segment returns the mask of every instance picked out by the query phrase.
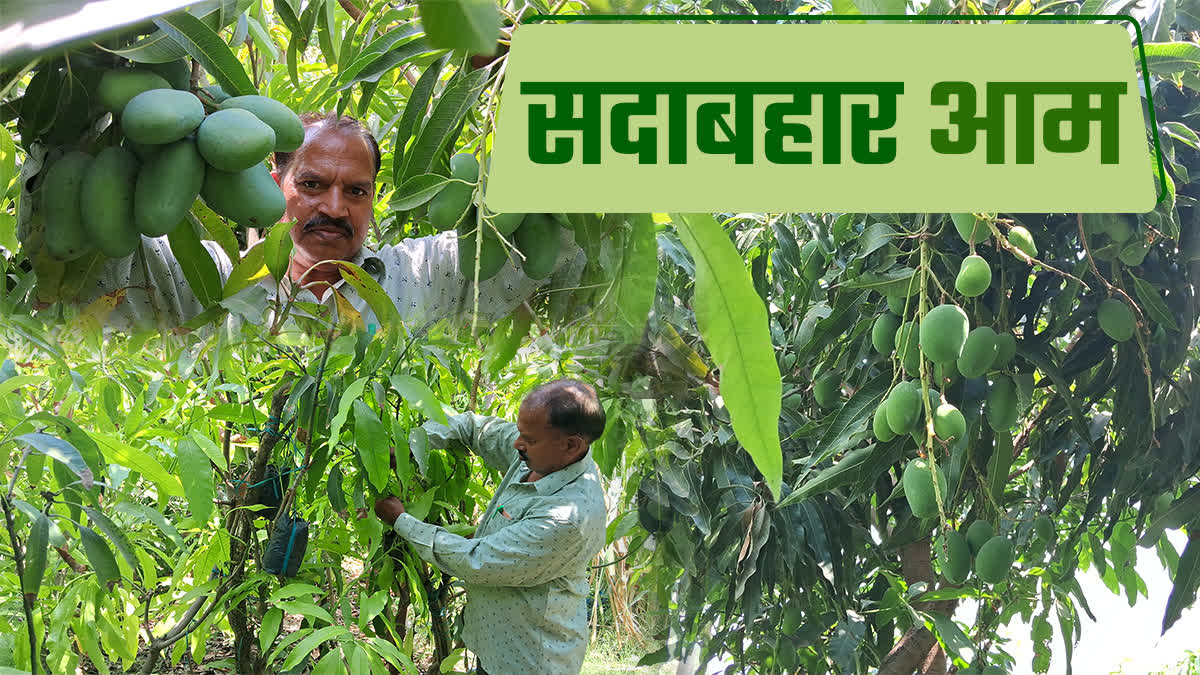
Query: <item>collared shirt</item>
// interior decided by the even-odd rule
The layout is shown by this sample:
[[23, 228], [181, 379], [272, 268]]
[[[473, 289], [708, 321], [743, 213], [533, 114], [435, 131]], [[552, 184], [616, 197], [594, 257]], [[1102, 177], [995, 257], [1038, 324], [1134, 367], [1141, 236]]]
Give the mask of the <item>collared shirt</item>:
[[393, 523], [396, 532], [411, 542], [420, 557], [462, 581], [467, 590], [463, 637], [468, 649], [476, 654], [484, 668], [492, 675], [579, 674], [588, 642], [588, 620], [586, 607], [588, 566], [606, 543], [606, 509], [598, 469], [589, 451], [580, 461], [528, 484], [520, 481], [531, 471], [512, 446], [519, 433], [515, 424], [491, 417], [465, 413], [450, 418], [448, 427], [430, 421], [424, 425], [433, 445], [444, 447], [448, 441], [459, 440], [479, 455], [487, 466], [506, 473], [470, 540], [404, 513]]
[[[401, 320], [413, 330], [428, 321], [469, 317], [474, 309], [474, 287], [458, 269], [457, 234], [452, 231], [426, 237], [406, 239], [375, 252], [364, 247], [349, 260], [365, 270], [379, 283], [395, 305]], [[127, 288], [125, 301], [110, 313], [106, 322], [113, 328], [154, 327], [159, 320], [166, 329], [177, 326], [200, 313], [203, 308], [187, 282], [165, 236], [157, 238], [143, 237], [140, 254], [105, 261], [98, 278], [79, 294], [84, 304], [118, 289]], [[493, 277], [479, 284], [479, 323], [498, 321], [548, 280], [531, 280], [510, 261]], [[567, 273], [568, 285], [581, 274], [586, 258], [567, 230], [563, 230], [563, 244], [555, 272]], [[379, 325], [374, 312], [353, 286], [340, 279], [332, 285], [362, 317], [365, 326]], [[234, 267], [224, 249], [207, 239], [203, 243], [215, 263], [223, 285]], [[330, 317], [337, 317], [336, 297], [328, 289], [321, 300], [307, 287], [298, 290], [295, 301], [321, 304], [331, 309]], [[267, 275], [255, 286], [239, 292], [276, 297], [277, 283]], [[291, 281], [286, 278], [281, 286], [286, 297], [290, 293]]]

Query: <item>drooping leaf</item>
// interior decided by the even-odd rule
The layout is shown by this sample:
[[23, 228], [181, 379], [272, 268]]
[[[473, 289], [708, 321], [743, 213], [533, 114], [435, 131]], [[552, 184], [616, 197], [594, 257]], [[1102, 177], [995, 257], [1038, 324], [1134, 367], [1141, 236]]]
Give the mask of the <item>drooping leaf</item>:
[[132, 570], [136, 573], [139, 567], [136, 557], [133, 552], [133, 548], [122, 529], [118, 528], [105, 514], [86, 506], [81, 506], [91, 520], [117, 549]]
[[196, 233], [194, 227], [204, 227], [189, 213], [187, 218], [168, 234], [169, 244], [182, 269], [184, 276], [197, 299], [205, 308], [222, 298], [220, 275], [214, 261]]
[[371, 485], [379, 492], [387, 485], [390, 471], [389, 462], [390, 455], [387, 435], [379, 418], [367, 404], [360, 400], [354, 400], [353, 405], [355, 424], [355, 448]]
[[356, 380], [346, 387], [341, 394], [338, 404], [338, 408], [330, 427], [328, 446], [331, 450], [340, 439], [340, 433], [343, 426], [350, 413], [354, 402], [361, 397], [364, 391], [368, 378], [363, 377]]
[[85, 489], [90, 489], [95, 481], [93, 473], [77, 449], [67, 441], [41, 432], [34, 432], [18, 436], [15, 440], [28, 444], [32, 450], [45, 455], [63, 464], [79, 477]]
[[421, 21], [431, 43], [441, 48], [463, 50], [471, 54], [491, 55], [495, 52], [500, 35], [501, 17], [498, 5], [491, 0], [417, 0]]
[[720, 389], [738, 440], [751, 456], [773, 494], [778, 496], [782, 477], [782, 453], [778, 431], [782, 392], [782, 382], [771, 341], [765, 306], [755, 290], [743, 260], [721, 226], [708, 214], [684, 214], [673, 217], [680, 237], [696, 264], [694, 309], [701, 334], [720, 371]]
[[1168, 306], [1153, 286], [1139, 277], [1131, 275], [1134, 286], [1135, 293], [1139, 302], [1145, 310], [1148, 316], [1158, 323], [1173, 331], [1178, 331], [1179, 327]]
[[285, 221], [273, 225], [261, 246], [262, 250], [262, 258], [272, 277], [277, 283], [282, 281], [287, 276], [293, 247], [293, 243], [290, 233], [296, 221]]
[[261, 625], [259, 629], [259, 640], [261, 653], [266, 653], [273, 642], [278, 635], [283, 616], [283, 611], [277, 607], [268, 610], [263, 617]]
[[616, 317], [614, 332], [615, 336], [627, 341], [636, 340], [641, 337], [649, 313], [654, 303], [658, 271], [656, 228], [650, 214], [638, 214], [631, 219], [633, 229], [624, 249], [620, 268], [614, 279], [612, 293]]
[[249, 249], [243, 259], [235, 264], [225, 285], [222, 294], [223, 299], [228, 299], [240, 291], [256, 283], [270, 273], [265, 261], [265, 242]]
[[124, 501], [117, 504], [114, 509], [128, 516], [144, 518], [155, 524], [181, 552], [187, 549], [186, 544], [173, 524], [169, 522], [162, 513], [146, 505], [133, 501]]
[[181, 473], [186, 478], [183, 482], [183, 488], [189, 504], [191, 515], [196, 525], [201, 526], [206, 523], [212, 512], [214, 495], [214, 474], [210, 459], [191, 436], [180, 438], [176, 451]]
[[939, 640], [949, 653], [967, 662], [973, 661], [975, 657], [975, 647], [971, 640], [965, 635], [954, 620], [938, 612], [928, 612], [927, 616], [933, 621]]
[[25, 594], [37, 596], [46, 570], [49, 545], [49, 520], [43, 512], [37, 511], [35, 516], [31, 521], [30, 532], [25, 541], [24, 562], [24, 573], [22, 577], [22, 589]]
[[106, 587], [109, 583], [120, 580], [120, 571], [113, 553], [103, 538], [89, 527], [81, 525], [79, 529], [86, 556], [88, 561], [95, 572], [102, 587]]
[[1200, 540], [1193, 532], [1178, 562], [1171, 593], [1168, 599], [1162, 623], [1162, 634], [1166, 633], [1180, 618], [1184, 609], [1193, 605], [1196, 601], [1197, 593], [1200, 588]]
[[258, 93], [252, 82], [241, 64], [218, 33], [199, 19], [187, 13], [180, 13], [153, 20], [157, 26], [186, 50], [195, 60], [199, 62], [218, 84], [232, 96], [253, 95]]
[[420, 120], [424, 119], [434, 87], [438, 81], [447, 59], [449, 55], [444, 55], [427, 67], [418, 80], [405, 104], [403, 113], [396, 127], [396, 135], [394, 144], [393, 171], [393, 184], [401, 184], [407, 157], [406, 148]]
[[404, 400], [417, 409], [430, 419], [442, 424], [448, 424], [447, 417], [441, 402], [437, 398], [433, 391], [423, 382], [413, 377], [406, 375], [393, 375], [389, 380], [392, 388], [396, 390]]
[[475, 70], [463, 76], [456, 76], [437, 100], [429, 120], [420, 131], [414, 144], [406, 159], [406, 165], [403, 178], [429, 173], [438, 154], [443, 148], [466, 113], [477, 101], [487, 80], [487, 70]]
[[396, 191], [389, 203], [389, 208], [399, 211], [410, 210], [427, 202], [439, 193], [447, 185], [452, 182], [461, 182], [436, 174], [422, 174], [408, 179]]

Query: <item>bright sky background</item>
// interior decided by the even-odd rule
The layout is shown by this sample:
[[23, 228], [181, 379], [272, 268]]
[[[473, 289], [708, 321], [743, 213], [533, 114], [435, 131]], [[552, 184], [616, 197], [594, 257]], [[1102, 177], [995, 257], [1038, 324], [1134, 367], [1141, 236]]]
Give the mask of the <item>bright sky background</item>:
[[[1073, 668], [1077, 675], [1107, 675], [1124, 667], [1124, 675], [1142, 675], [1170, 668], [1185, 658], [1187, 650], [1200, 651], [1200, 611], [1194, 606], [1184, 611], [1180, 620], [1164, 635], [1160, 637], [1162, 618], [1172, 585], [1154, 550], [1135, 547], [1137, 557], [1136, 570], [1146, 583], [1149, 598], [1139, 596], [1136, 605], [1131, 608], [1124, 595], [1115, 595], [1106, 588], [1094, 568], [1076, 575], [1098, 623], [1093, 623], [1081, 612], [1083, 623], [1081, 640], [1074, 651]], [[1032, 675], [1032, 648], [1028, 626], [1013, 622], [1005, 634], [1013, 638], [1007, 649], [1018, 659], [1012, 675]], [[1057, 622], [1052, 613], [1051, 622], [1055, 630], [1050, 675], [1065, 674], [1065, 655]], [[1180, 530], [1168, 530], [1168, 538], [1181, 553], [1187, 538]]]

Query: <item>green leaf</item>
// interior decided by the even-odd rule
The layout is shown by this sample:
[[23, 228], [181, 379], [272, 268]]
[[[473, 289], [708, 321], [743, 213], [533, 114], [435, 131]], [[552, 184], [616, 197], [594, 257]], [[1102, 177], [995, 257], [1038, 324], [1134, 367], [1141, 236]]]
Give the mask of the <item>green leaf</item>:
[[1147, 64], [1152, 74], [1159, 75], [1169, 75], [1184, 71], [1195, 70], [1200, 64], [1200, 46], [1187, 42], [1170, 42], [1166, 43], [1145, 43], [1144, 50]]
[[614, 286], [610, 292], [614, 299], [616, 318], [615, 337], [627, 341], [635, 341], [641, 338], [648, 317], [654, 302], [658, 273], [658, 252], [655, 225], [650, 214], [633, 215], [633, 229], [625, 245], [620, 268], [613, 281]]
[[853, 279], [842, 282], [839, 286], [871, 290], [886, 296], [908, 297], [917, 291], [919, 284], [914, 279], [916, 270], [906, 267], [898, 267], [883, 273], [866, 272]]
[[818, 472], [815, 476], [796, 485], [794, 490], [785, 498], [780, 501], [777, 506], [781, 508], [816, 494], [828, 491], [855, 480], [858, 475], [857, 469], [873, 454], [876, 448], [875, 444], [867, 447], [854, 450], [848, 453], [837, 463]]
[[1178, 332], [1179, 327], [1169, 308], [1153, 286], [1139, 277], [1131, 275], [1133, 281], [1135, 293], [1142, 306], [1153, 320], [1171, 330]]
[[355, 422], [355, 431], [356, 451], [372, 485], [378, 492], [387, 486], [390, 471], [389, 462], [390, 455], [387, 435], [381, 422], [373, 410], [361, 400], [354, 400], [353, 407]]
[[965, 635], [954, 620], [938, 612], [928, 612], [927, 616], [933, 621], [939, 640], [950, 654], [969, 663], [974, 660], [976, 648], [969, 638]]
[[360, 593], [359, 614], [359, 626], [364, 627], [385, 608], [388, 597], [388, 589], [383, 589], [369, 596], [364, 593]]
[[421, 130], [407, 158], [404, 178], [421, 174], [429, 173], [438, 154], [446, 144], [466, 113], [477, 101], [487, 81], [487, 70], [475, 70], [463, 76], [455, 77], [438, 99], [429, 120]]
[[214, 30], [192, 15], [183, 13], [153, 20], [161, 30], [185, 48], [188, 53], [199, 62], [215, 81], [232, 96], [251, 95], [258, 93], [241, 64], [218, 34]]
[[46, 570], [49, 545], [49, 520], [42, 511], [36, 511], [36, 517], [32, 519], [30, 533], [25, 542], [24, 573], [22, 577], [22, 589], [25, 594], [37, 596]]
[[358, 81], [356, 77], [365, 69], [373, 65], [379, 60], [395, 49], [397, 44], [404, 40], [416, 37], [422, 34], [418, 27], [411, 25], [403, 25], [387, 32], [375, 39], [358, 53], [349, 64], [339, 71], [336, 87], [340, 90], [345, 90]]
[[18, 436], [16, 440], [27, 444], [35, 451], [50, 457], [64, 465], [77, 475], [86, 489], [91, 489], [94, 483], [94, 477], [93, 473], [77, 449], [67, 441], [39, 432], [35, 432]]
[[399, 211], [410, 210], [427, 202], [435, 196], [448, 184], [452, 182], [466, 183], [456, 179], [449, 179], [437, 174], [424, 174], [407, 179], [396, 191], [388, 205], [390, 209]]
[[189, 435], [198, 445], [212, 462], [216, 466], [223, 471], [228, 471], [228, 466], [227, 461], [219, 448], [214, 441], [203, 434], [199, 430], [193, 429]]
[[148, 506], [132, 501], [125, 501], [117, 504], [114, 509], [128, 516], [145, 518], [155, 524], [173, 543], [181, 551], [187, 551], [186, 544], [173, 524], [168, 521], [162, 513]]
[[431, 489], [426, 491], [406, 505], [406, 512], [419, 520], [424, 520], [428, 515], [436, 495], [436, 490]]
[[728, 410], [736, 437], [751, 456], [773, 494], [779, 496], [782, 477], [782, 454], [778, 429], [782, 392], [782, 383], [771, 341], [766, 308], [757, 293], [741, 256], [721, 226], [708, 214], [682, 214], [674, 218], [680, 238], [697, 265], [693, 306], [701, 335], [720, 371], [720, 393]]
[[138, 562], [133, 552], [132, 547], [123, 530], [117, 527], [108, 517], [96, 510], [86, 506], [81, 506], [91, 520], [112, 543], [120, 553], [134, 573], [139, 569]]
[[315, 631], [299, 642], [293, 649], [288, 658], [280, 669], [285, 671], [293, 669], [318, 646], [326, 641], [339, 638], [350, 633], [347, 628], [335, 624]]
[[221, 298], [221, 282], [219, 273], [211, 256], [194, 230], [195, 226], [203, 227], [190, 212], [184, 222], [175, 227], [168, 235], [170, 247], [181, 267], [185, 278], [197, 299], [203, 307], [208, 307]]
[[444, 55], [425, 69], [418, 80], [405, 104], [404, 112], [396, 128], [396, 136], [394, 144], [393, 173], [393, 184], [401, 184], [406, 157], [406, 147], [419, 120], [424, 118], [435, 85], [439, 79], [448, 57]]
[[1200, 538], [1195, 537], [1193, 532], [1179, 560], [1172, 590], [1167, 602], [1162, 624], [1162, 635], [1179, 620], [1184, 609], [1193, 605], [1196, 601], [1197, 591], [1200, 587]]
[[231, 261], [237, 262], [240, 257], [240, 247], [236, 237], [227, 223], [200, 199], [193, 203], [191, 212], [203, 226], [208, 235], [208, 238], [218, 243]]
[[[123, 49], [109, 51], [136, 63], [163, 63], [186, 57], [187, 53], [183, 46], [162, 30], [157, 30], [132, 45]], [[203, 24], [216, 31], [231, 23], [250, 6], [249, 0], [215, 0], [198, 4], [188, 12], [200, 19]], [[145, 18], [149, 19], [156, 15], [168, 14], [172, 11], [168, 9], [164, 11], [147, 12]]]
[[278, 635], [283, 616], [283, 611], [276, 607], [267, 611], [263, 618], [259, 631], [260, 652], [265, 654]]
[[107, 460], [136, 471], [156, 485], [164, 496], [184, 497], [183, 487], [178, 477], [171, 474], [152, 456], [115, 438], [92, 430], [90, 435], [102, 448]]
[[297, 598], [301, 596], [307, 596], [320, 595], [324, 593], [322, 589], [312, 584], [300, 582], [294, 582], [280, 588], [272, 592], [268, 597], [268, 601], [272, 603], [277, 603], [285, 598]]
[[288, 273], [293, 246], [293, 241], [289, 233], [297, 221], [285, 221], [273, 225], [262, 245], [262, 257], [272, 277], [277, 283], [283, 281]]
[[243, 259], [236, 263], [224, 287], [222, 294], [224, 299], [228, 299], [240, 291], [256, 283], [270, 273], [265, 263], [265, 242], [249, 249]]
[[380, 322], [381, 327], [395, 338], [401, 334], [402, 326], [398, 312], [392, 299], [383, 289], [376, 280], [355, 264], [344, 261], [335, 261], [336, 266], [340, 267], [341, 276], [352, 286], [371, 308]]
[[16, 169], [16, 150], [15, 145], [8, 130], [0, 125], [0, 194], [6, 193], [8, 186], [12, 179], [17, 174]]
[[330, 427], [328, 446], [331, 450], [339, 440], [342, 427], [348, 417], [354, 401], [361, 397], [368, 379], [367, 377], [362, 377], [352, 383], [343, 390], [340, 397], [337, 410]]
[[431, 43], [441, 48], [462, 50], [468, 53], [490, 55], [496, 51], [497, 41], [500, 37], [501, 17], [498, 5], [492, 0], [417, 0], [421, 21]]
[[312, 671], [312, 675], [342, 675], [345, 671], [345, 666], [342, 660], [342, 654], [340, 649], [333, 649], [326, 653], [315, 666]]
[[893, 238], [897, 236], [897, 232], [888, 223], [876, 222], [867, 227], [858, 239], [860, 251], [860, 256], [865, 257], [871, 253], [887, 245]]
[[255, 44], [264, 52], [269, 53], [271, 62], [277, 62], [279, 59], [279, 53], [273, 40], [259, 21], [253, 17], [247, 17], [249, 31], [253, 38]]
[[184, 437], [179, 440], [176, 451], [181, 475], [188, 477], [182, 484], [190, 507], [191, 515], [196, 525], [202, 527], [208, 520], [212, 512], [214, 495], [214, 474], [210, 459], [191, 437]]
[[79, 528], [87, 559], [95, 572], [98, 580], [102, 587], [107, 587], [111, 582], [120, 581], [120, 572], [115, 557], [105, 540], [91, 528], [81, 525]]
[[441, 403], [427, 384], [413, 377], [405, 375], [393, 375], [389, 381], [393, 389], [407, 402], [421, 412], [427, 417], [443, 425], [448, 424], [447, 416]]

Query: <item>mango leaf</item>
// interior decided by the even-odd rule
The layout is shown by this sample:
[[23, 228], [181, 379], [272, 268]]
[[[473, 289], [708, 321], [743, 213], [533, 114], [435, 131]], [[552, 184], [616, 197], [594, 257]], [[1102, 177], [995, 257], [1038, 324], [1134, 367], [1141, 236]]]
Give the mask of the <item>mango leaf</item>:
[[240, 291], [256, 283], [270, 273], [265, 261], [265, 242], [249, 249], [243, 259], [235, 265], [226, 282], [222, 294], [224, 299], [228, 299]]
[[297, 643], [282, 666], [281, 670], [285, 671], [293, 669], [319, 645], [329, 640], [349, 635], [349, 631], [345, 627], [337, 625], [331, 625], [315, 631]]
[[487, 81], [488, 72], [485, 68], [454, 78], [438, 99], [429, 120], [421, 130], [407, 159], [403, 178], [429, 173], [438, 154], [446, 144], [465, 114], [477, 101]]
[[431, 43], [441, 48], [462, 50], [470, 54], [491, 55], [495, 53], [501, 32], [501, 17], [498, 5], [492, 0], [417, 0], [421, 21]]
[[283, 611], [276, 607], [267, 611], [263, 618], [259, 631], [260, 652], [265, 654], [278, 635], [282, 620], [283, 615]]
[[362, 377], [352, 383], [343, 390], [338, 403], [338, 409], [331, 424], [328, 446], [331, 450], [339, 440], [341, 430], [348, 417], [354, 401], [362, 396], [368, 378]]
[[613, 289], [609, 292], [613, 295], [616, 312], [615, 335], [621, 339], [631, 341], [639, 339], [643, 333], [648, 315], [653, 305], [657, 282], [658, 270], [656, 227], [650, 214], [633, 215], [633, 230], [625, 246], [620, 269], [615, 276]]
[[355, 430], [356, 450], [370, 483], [377, 491], [381, 491], [387, 484], [390, 472], [389, 463], [389, 446], [387, 435], [381, 422], [373, 410], [361, 400], [354, 400], [353, 407], [355, 422]]
[[338, 90], [345, 90], [358, 81], [356, 77], [367, 68], [372, 66], [390, 52], [395, 50], [398, 43], [422, 34], [420, 28], [411, 24], [397, 27], [387, 32], [375, 39], [354, 56], [352, 61], [339, 72], [336, 82]]
[[442, 405], [432, 390], [423, 382], [413, 377], [405, 375], [393, 375], [389, 381], [393, 389], [397, 391], [404, 400], [420, 411], [427, 417], [443, 425], [448, 424], [447, 417]]
[[858, 477], [858, 469], [873, 453], [876, 448], [875, 444], [864, 448], [857, 449], [848, 453], [835, 464], [824, 469], [811, 478], [797, 484], [792, 492], [778, 503], [777, 507], [781, 508], [813, 495], [831, 490], [853, 481]]
[[427, 67], [418, 80], [406, 102], [402, 116], [397, 125], [394, 147], [393, 170], [393, 184], [401, 184], [406, 157], [406, 147], [417, 125], [418, 121], [424, 119], [434, 87], [439, 80], [448, 56], [444, 55]]
[[1179, 332], [1179, 327], [1169, 308], [1153, 286], [1139, 277], [1131, 275], [1136, 296], [1148, 315], [1156, 322], [1173, 331]]
[[[169, 35], [161, 30], [157, 30], [125, 48], [109, 51], [136, 63], [163, 63], [186, 57], [188, 51]], [[199, 18], [203, 24], [215, 30], [219, 30], [229, 24], [249, 7], [249, 0], [212, 0], [195, 5], [187, 12]], [[145, 18], [170, 13], [172, 9], [166, 9], [147, 14]], [[182, 3], [176, 1], [170, 4], [178, 5]]]
[[184, 437], [179, 440], [176, 451], [181, 474], [187, 478], [183, 483], [184, 489], [195, 524], [201, 526], [208, 521], [213, 509], [214, 489], [214, 474], [210, 459], [191, 437]]
[[1169, 42], [1165, 43], [1145, 43], [1144, 50], [1147, 64], [1152, 74], [1159, 75], [1170, 75], [1175, 73], [1197, 69], [1200, 65], [1200, 46], [1187, 42]]
[[448, 184], [452, 182], [466, 182], [455, 179], [449, 179], [437, 174], [422, 174], [408, 179], [398, 188], [388, 204], [390, 209], [400, 211], [410, 210], [427, 202], [435, 196]]
[[80, 525], [81, 538], [88, 561], [95, 572], [102, 587], [107, 587], [111, 582], [120, 581], [120, 572], [112, 551], [102, 537], [89, 527]]
[[239, 61], [221, 38], [219, 34], [199, 19], [189, 14], [181, 13], [153, 20], [156, 24], [165, 33], [181, 45], [212, 77], [230, 96], [251, 95], [258, 93], [252, 82]]
[[928, 612], [927, 616], [932, 620], [939, 640], [950, 654], [967, 662], [974, 661], [976, 648], [969, 638], [965, 635], [954, 620], [938, 612]]
[[401, 326], [400, 316], [393, 301], [376, 280], [355, 264], [344, 261], [336, 261], [335, 264], [340, 267], [341, 276], [351, 285], [373, 310], [381, 325], [392, 335], [393, 339], [398, 338], [400, 331], [393, 328]]
[[208, 234], [208, 238], [218, 243], [231, 261], [238, 261], [240, 257], [240, 247], [236, 237], [228, 224], [201, 200], [197, 199], [192, 205], [191, 212], [200, 223]]
[[406, 506], [406, 512], [419, 520], [423, 520], [427, 517], [432, 506], [436, 495], [436, 490], [430, 489], [411, 501]]
[[175, 526], [168, 521], [162, 513], [148, 506], [132, 501], [125, 501], [117, 504], [113, 509], [128, 516], [144, 518], [155, 524], [180, 551], [187, 551], [187, 546]]
[[183, 487], [178, 477], [171, 474], [152, 456], [115, 438], [93, 430], [90, 435], [103, 450], [107, 460], [138, 472], [145, 478], [153, 482], [165, 496], [184, 497]]
[[36, 516], [32, 519], [30, 533], [25, 542], [24, 573], [22, 577], [22, 589], [25, 594], [32, 595], [36, 598], [47, 566], [47, 555], [49, 547], [49, 520], [43, 512], [36, 510]]
[[918, 283], [914, 278], [916, 270], [908, 267], [898, 267], [883, 273], [866, 272], [851, 280], [843, 282], [838, 286], [871, 290], [886, 296], [908, 297], [918, 291]]
[[174, 228], [168, 235], [169, 244], [182, 269], [184, 276], [197, 299], [205, 308], [222, 298], [220, 274], [211, 256], [195, 232], [194, 226], [203, 227], [190, 212], [184, 221]]
[[0, 193], [5, 193], [10, 182], [16, 174], [16, 152], [15, 145], [8, 130], [4, 127], [0, 127]]
[[782, 453], [778, 431], [782, 394], [782, 383], [771, 340], [765, 306], [755, 290], [748, 271], [738, 251], [717, 221], [710, 214], [682, 214], [673, 218], [681, 240], [695, 261], [696, 273], [693, 307], [701, 335], [720, 370], [720, 393], [728, 410], [736, 437], [751, 456], [773, 494], [779, 496], [782, 477]]
[[1162, 624], [1162, 635], [1173, 626], [1180, 618], [1184, 609], [1194, 604], [1200, 584], [1200, 539], [1192, 534], [1181, 556], [1177, 567], [1172, 590], [1168, 600]]
[[35, 451], [50, 457], [63, 464], [77, 475], [86, 489], [91, 489], [94, 483], [94, 477], [93, 473], [77, 449], [68, 442], [41, 432], [35, 432], [16, 437], [17, 441], [26, 443]]
[[104, 514], [89, 507], [80, 505], [92, 521], [108, 538], [121, 554], [132, 570], [138, 570], [139, 566], [131, 545], [125, 535], [124, 531], [119, 528]]
[[293, 242], [290, 233], [296, 221], [285, 221], [273, 225], [261, 247], [263, 260], [268, 269], [271, 276], [277, 283], [282, 281], [288, 273], [293, 246]]

